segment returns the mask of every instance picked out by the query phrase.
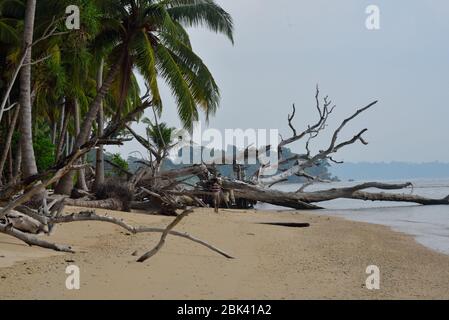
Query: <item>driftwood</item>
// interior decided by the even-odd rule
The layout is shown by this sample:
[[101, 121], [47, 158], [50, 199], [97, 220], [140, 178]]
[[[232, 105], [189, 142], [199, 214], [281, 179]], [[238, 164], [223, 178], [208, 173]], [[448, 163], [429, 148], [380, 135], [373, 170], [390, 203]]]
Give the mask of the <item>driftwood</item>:
[[[69, 252], [74, 252], [71, 246], [55, 244], [38, 238], [32, 234], [44, 233], [51, 234], [54, 225], [58, 224], [88, 221], [96, 221], [110, 223], [119, 226], [133, 234], [148, 233], [162, 233], [164, 242], [168, 234], [186, 239], [201, 245], [229, 259], [233, 259], [233, 257], [224, 251], [202, 240], [185, 233], [172, 230], [179, 222], [183, 218], [193, 211], [190, 209], [185, 210], [182, 214], [178, 215], [172, 223], [166, 228], [147, 227], [143, 226], [135, 227], [128, 224], [122, 220], [107, 215], [101, 216], [92, 211], [86, 211], [65, 215], [61, 215], [61, 208], [56, 205], [64, 202], [55, 202], [54, 206], [58, 207], [53, 214], [49, 216], [43, 216], [38, 220], [31, 217], [28, 214], [35, 216], [37, 212], [26, 207], [21, 208], [24, 214], [14, 211], [10, 211], [4, 218], [5, 223], [0, 223], [0, 232], [7, 234], [21, 240], [31, 246], [37, 246], [58, 251]], [[163, 244], [160, 243], [156, 252], [147, 256], [146, 260], [160, 250]]]
[[405, 194], [380, 193], [374, 193], [358, 191], [353, 193], [350, 197], [352, 199], [356, 199], [368, 201], [385, 201], [402, 202], [406, 202], [415, 203], [423, 205], [449, 205], [449, 196], [441, 199], [433, 199], [415, 195]]
[[[101, 137], [94, 137], [79, 148], [63, 159], [59, 160], [55, 166], [45, 172], [32, 176], [13, 184], [0, 188], [0, 202], [7, 202], [5, 206], [0, 209], [0, 232], [7, 234], [23, 241], [28, 244], [59, 251], [74, 252], [70, 246], [55, 244], [38, 238], [32, 234], [43, 232], [50, 234], [56, 224], [80, 221], [102, 221], [116, 224], [135, 234], [140, 233], [162, 233], [162, 243], [169, 234], [184, 238], [204, 246], [228, 258], [232, 258], [232, 256], [200, 239], [191, 236], [186, 233], [177, 232], [172, 230], [182, 217], [186, 216], [190, 209], [179, 215], [167, 228], [131, 227], [124, 222], [111, 217], [99, 216], [91, 212], [82, 212], [78, 214], [62, 215], [64, 202], [73, 205], [80, 205], [90, 207], [112, 208], [116, 209], [122, 205], [119, 200], [115, 198], [95, 201], [90, 201], [67, 199], [54, 200], [51, 205], [47, 207], [47, 195], [44, 196], [42, 210], [36, 211], [24, 205], [35, 195], [45, 191], [50, 186], [73, 170], [81, 169], [77, 164], [79, 159], [98, 144], [112, 143], [110, 137], [129, 122], [135, 120], [136, 116], [152, 105], [152, 100], [145, 99], [141, 104], [123, 118], [115, 118], [106, 128]], [[172, 180], [180, 175], [196, 174], [205, 171], [201, 165], [193, 168], [188, 168], [175, 172], [170, 172], [162, 175], [154, 180]], [[184, 207], [173, 196], [168, 194], [163, 196], [154, 193], [152, 198], [159, 198], [163, 203], [167, 203], [171, 206], [171, 210]], [[141, 175], [137, 178], [131, 179], [134, 187], [145, 175]], [[147, 189], [141, 189], [148, 194], [153, 192]], [[163, 245], [159, 244], [157, 251]], [[13, 209], [20, 209], [20, 213]]]
[[299, 210], [306, 209], [321, 209], [321, 207], [308, 203], [302, 200], [296, 193], [292, 192], [285, 192], [274, 190], [251, 184], [239, 181], [231, 181], [225, 180], [223, 183], [223, 187], [226, 189], [232, 189], [236, 198], [242, 198], [250, 200], [263, 202], [268, 203], [275, 205], [280, 206], [291, 208]]
[[[59, 251], [73, 252], [72, 247], [50, 243], [40, 239], [33, 234], [51, 234], [54, 225], [82, 221], [95, 221], [111, 223], [121, 227], [133, 234], [146, 233], [162, 233], [161, 238], [155, 247], [141, 256], [137, 261], [144, 262], [162, 249], [168, 235], [178, 236], [202, 245], [227, 258], [234, 257], [204, 241], [187, 234], [173, 230], [179, 222], [191, 212], [190, 206], [205, 206], [206, 201], [219, 193], [229, 193], [237, 202], [243, 199], [240, 206], [244, 207], [249, 202], [262, 202], [295, 209], [321, 209], [320, 202], [343, 198], [373, 201], [383, 201], [410, 202], [424, 205], [449, 204], [449, 196], [442, 199], [434, 199], [408, 194], [373, 192], [366, 189], [391, 190], [401, 190], [412, 186], [411, 183], [389, 184], [374, 182], [364, 183], [349, 187], [306, 192], [306, 188], [314, 183], [325, 181], [320, 177], [310, 175], [306, 170], [324, 161], [339, 162], [332, 157], [343, 148], [358, 142], [367, 145], [363, 136], [368, 129], [361, 130], [350, 139], [341, 141], [338, 137], [348, 123], [376, 105], [375, 101], [358, 110], [342, 122], [333, 133], [327, 147], [313, 154], [310, 147], [312, 141], [327, 128], [329, 118], [335, 108], [326, 96], [321, 104], [317, 87], [316, 97], [316, 108], [319, 116], [318, 121], [302, 131], [296, 129], [293, 123], [297, 110], [295, 106], [287, 118], [293, 136], [281, 140], [278, 146], [263, 146], [255, 150], [248, 148], [238, 154], [235, 159], [246, 159], [253, 150], [257, 156], [273, 147], [278, 151], [279, 170], [272, 176], [266, 174], [271, 168], [269, 164], [262, 164], [253, 176], [244, 181], [245, 174], [240, 174], [237, 181], [224, 178], [219, 179], [215, 166], [198, 165], [188, 166], [164, 172], [156, 170], [153, 162], [140, 168], [133, 174], [125, 172], [128, 178], [126, 186], [131, 192], [130, 200], [124, 196], [121, 200], [119, 191], [112, 196], [101, 194], [97, 188], [95, 194], [79, 194], [81, 199], [58, 198], [52, 199], [45, 196], [40, 210], [29, 208], [27, 203], [34, 195], [45, 191], [51, 185], [73, 170], [79, 170], [78, 160], [98, 144], [121, 143], [124, 139], [114, 139], [110, 137], [153, 103], [148, 99], [122, 119], [115, 117], [107, 127], [101, 137], [95, 137], [65, 158], [60, 160], [56, 166], [45, 172], [4, 187], [0, 191], [0, 204], [7, 203], [0, 210], [0, 232], [10, 235], [29, 244]], [[159, 214], [175, 216], [174, 220], [165, 228], [142, 227], [132, 227], [122, 220], [107, 216], [100, 216], [92, 212], [81, 212], [63, 216], [64, 204], [81, 207], [120, 210], [131, 208]], [[286, 181], [293, 175], [302, 177], [305, 181], [301, 188], [295, 192], [285, 192], [272, 189], [275, 184]], [[305, 152], [286, 159], [283, 154], [283, 148], [305, 138]], [[128, 127], [128, 131], [145, 147], [146, 142]], [[185, 180], [194, 176], [198, 177], [199, 181], [196, 185], [190, 185]], [[220, 157], [228, 159], [224, 153]], [[157, 158], [157, 163], [161, 164], [161, 159]], [[52, 200], [48, 206], [46, 200]], [[150, 150], [154, 157], [155, 150]], [[184, 211], [180, 214], [176, 213], [180, 210]]]
[[52, 220], [53, 223], [58, 224], [74, 222], [87, 221], [98, 221], [110, 223], [117, 225], [123, 228], [129, 232], [133, 234], [146, 233], [156, 233], [169, 234], [175, 236], [181, 237], [202, 245], [214, 251], [227, 258], [234, 258], [222, 250], [215, 247], [202, 240], [196, 238], [186, 233], [178, 232], [172, 230], [177, 223], [184, 217], [188, 214], [192, 212], [191, 210], [186, 210], [184, 215], [180, 215], [173, 221], [177, 221], [174, 226], [172, 221], [168, 229], [166, 228], [142, 227], [144, 226], [134, 227], [128, 224], [122, 220], [109, 216], [101, 216], [94, 213], [90, 211], [86, 211], [58, 217]]
[[74, 252], [70, 246], [64, 245], [60, 245], [45, 241], [34, 236], [16, 229], [10, 224], [0, 224], [0, 232], [1, 232], [14, 237], [22, 241], [31, 246], [36, 246], [57, 251], [74, 253]]
[[131, 209], [136, 210], [143, 211], [147, 214], [154, 215], [173, 216], [177, 215], [175, 211], [169, 210], [167, 210], [159, 205], [160, 202], [156, 202], [151, 200], [147, 200], [145, 201], [132, 201], [130, 205]]
[[48, 228], [45, 224], [41, 223], [41, 221], [27, 215], [16, 211], [12, 211], [5, 215], [5, 219], [7, 223], [11, 225], [13, 228], [26, 233], [36, 234], [48, 232]]
[[75, 199], [65, 198], [64, 203], [68, 205], [73, 206], [88, 208], [95, 209], [93, 208], [102, 209], [107, 209], [111, 210], [120, 211], [124, 210], [123, 203], [119, 199], [113, 198], [101, 200], [91, 200]]
[[[355, 134], [351, 139], [339, 141], [339, 136], [348, 123], [355, 119], [377, 104], [376, 100], [361, 108], [345, 119], [341, 123], [333, 133], [328, 147], [315, 154], [311, 152], [310, 143], [327, 128], [329, 116], [333, 113], [336, 107], [327, 96], [321, 101], [318, 85], [315, 97], [318, 120], [315, 124], [308, 125], [306, 129], [302, 131], [296, 129], [293, 123], [297, 110], [294, 104], [292, 113], [287, 116], [288, 125], [292, 132], [292, 136], [281, 140], [277, 147], [279, 168], [276, 174], [269, 176], [264, 175], [267, 169], [272, 169], [273, 165], [261, 165], [250, 181], [244, 181], [224, 179], [223, 184], [224, 189], [233, 190], [235, 197], [254, 201], [258, 201], [295, 209], [320, 209], [319, 203], [340, 198], [376, 201], [410, 202], [424, 205], [449, 204], [449, 196], [442, 199], [433, 199], [414, 195], [382, 192], [378, 193], [362, 191], [371, 188], [383, 190], [400, 190], [412, 186], [412, 183], [394, 184], [389, 184], [374, 182], [365, 183], [345, 188], [336, 188], [311, 192], [305, 192], [306, 188], [314, 183], [324, 181], [321, 177], [313, 176], [306, 172], [306, 170], [326, 160], [336, 163], [341, 163], [333, 158], [333, 155], [343, 148], [358, 142], [367, 145], [368, 143], [362, 135], [369, 129], [364, 129]], [[305, 182], [297, 192], [284, 192], [271, 189], [275, 184], [287, 181], [290, 176], [298, 176], [304, 178]], [[305, 153], [295, 155], [290, 158], [283, 158], [282, 148], [305, 138]]]
[[152, 184], [156, 180], [169, 180], [182, 178], [188, 176], [196, 176], [206, 174], [208, 174], [208, 168], [204, 165], [194, 165], [176, 169], [162, 172], [156, 176], [144, 177], [142, 179], [142, 184]]
[[138, 262], [143, 262], [147, 260], [156, 254], [162, 247], [165, 243], [166, 238], [172, 229], [185, 217], [189, 214], [193, 212], [192, 210], [184, 210], [183, 213], [179, 214], [166, 228], [162, 234], [160, 240], [156, 246], [151, 250], [142, 255], [137, 261]]
[[405, 202], [414, 203], [424, 205], [449, 205], [449, 196], [441, 199], [428, 198], [420, 196], [408, 194], [388, 193], [378, 193], [362, 191], [361, 190], [372, 188], [384, 190], [398, 190], [413, 186], [411, 183], [397, 184], [390, 184], [374, 182], [365, 183], [345, 188], [336, 188], [312, 192], [284, 192], [263, 187], [239, 181], [230, 181], [224, 180], [223, 186], [229, 189], [233, 189], [236, 198], [241, 198], [273, 204], [294, 209], [323, 209], [315, 203], [317, 203], [342, 198], [370, 201], [382, 201]]
[[27, 191], [16, 199], [9, 202], [7, 206], [0, 210], [0, 219], [2, 218], [12, 210], [16, 207], [21, 205], [32, 199], [33, 196], [40, 193], [45, 192], [46, 188], [57, 181], [66, 174], [72, 170], [77, 170], [78, 168], [74, 165], [79, 158], [88, 152], [90, 148], [77, 149], [65, 162], [63, 166], [57, 170], [55, 174], [50, 178], [43, 182], [38, 181], [34, 184], [32, 188]]

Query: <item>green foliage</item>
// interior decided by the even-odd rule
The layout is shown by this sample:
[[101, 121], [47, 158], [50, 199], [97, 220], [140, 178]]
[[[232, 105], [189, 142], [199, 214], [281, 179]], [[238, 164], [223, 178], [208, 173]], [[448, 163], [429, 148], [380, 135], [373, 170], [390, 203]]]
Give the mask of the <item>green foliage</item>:
[[[218, 87], [211, 73], [200, 57], [193, 50], [187, 29], [193, 27], [202, 27], [224, 35], [233, 43], [233, 23], [230, 15], [212, 0], [53, 0], [38, 0], [36, 7], [33, 39], [39, 39], [54, 27], [55, 35], [42, 39], [32, 47], [32, 57], [37, 62], [32, 65], [31, 88], [33, 92], [32, 122], [25, 125], [34, 128], [33, 144], [38, 170], [43, 171], [54, 163], [55, 147], [50, 141], [60, 139], [64, 123], [71, 138], [77, 135], [73, 107], [64, 108], [64, 102], [78, 101], [82, 128], [88, 115], [98, 93], [98, 72], [103, 64], [103, 85], [108, 79], [108, 73], [119, 65], [118, 75], [108, 81], [109, 88], [102, 98], [104, 103], [105, 127], [111, 118], [123, 116], [142, 104], [140, 90], [136, 74], [142, 75], [148, 88], [148, 98], [159, 115], [162, 111], [162, 101], [159, 92], [159, 81], [165, 81], [175, 98], [177, 113], [185, 127], [191, 128], [193, 122], [199, 118], [199, 112], [204, 112], [208, 118], [218, 109], [220, 95]], [[0, 97], [4, 96], [8, 84], [22, 57], [22, 39], [26, 4], [26, 0], [0, 0]], [[164, 145], [169, 144], [173, 129], [161, 123], [158, 128], [150, 126], [148, 131], [149, 137], [162, 151]], [[81, 13], [81, 29], [68, 32], [65, 26], [65, 8], [69, 5], [78, 5]], [[9, 97], [10, 103], [20, 101], [20, 79], [16, 79]], [[124, 160], [114, 154], [118, 165], [125, 166]], [[95, 124], [90, 131], [95, 134], [97, 129]], [[15, 136], [13, 146], [19, 142]], [[136, 118], [144, 116], [142, 111]], [[65, 124], [63, 119], [70, 119]]]
[[153, 124], [149, 118], [145, 118], [141, 121], [147, 125], [146, 131], [147, 137], [158, 150], [162, 150], [167, 148], [172, 142], [172, 138], [173, 134], [177, 129], [173, 127], [169, 127], [166, 123]]
[[40, 128], [38, 128], [33, 140], [33, 146], [35, 154], [36, 162], [37, 167], [39, 172], [43, 172], [50, 168], [54, 165], [55, 159], [55, 147], [52, 143], [49, 133], [48, 127], [44, 126], [40, 126]]
[[[113, 154], [110, 161], [116, 165], [117, 166], [127, 171], [128, 171], [129, 167], [128, 162], [124, 159], [121, 157], [120, 153], [117, 153]], [[114, 167], [112, 167], [112, 172], [113, 172], [115, 176], [122, 177], [126, 175], [121, 171], [118, 169]]]
[[[218, 107], [220, 94], [214, 79], [205, 64], [193, 51], [188, 34], [185, 28], [189, 27], [202, 26], [215, 32], [224, 34], [233, 42], [233, 25], [231, 17], [219, 6], [212, 0], [203, 0], [189, 1], [185, 0], [147, 1], [140, 0], [136, 1], [98, 1], [97, 4], [107, 20], [102, 31], [98, 35], [95, 42], [99, 44], [115, 43], [108, 60], [110, 65], [120, 62], [120, 74], [114, 87], [116, 91], [119, 111], [123, 108], [124, 98], [128, 93], [132, 79], [133, 69], [137, 70], [144, 77], [154, 105], [158, 112], [162, 112], [162, 103], [158, 86], [158, 79], [163, 79], [170, 88], [177, 103], [178, 114], [185, 127], [191, 128], [192, 122], [198, 120], [199, 114], [198, 108], [205, 112], [207, 117], [215, 112]], [[114, 24], [110, 20], [118, 22]]]

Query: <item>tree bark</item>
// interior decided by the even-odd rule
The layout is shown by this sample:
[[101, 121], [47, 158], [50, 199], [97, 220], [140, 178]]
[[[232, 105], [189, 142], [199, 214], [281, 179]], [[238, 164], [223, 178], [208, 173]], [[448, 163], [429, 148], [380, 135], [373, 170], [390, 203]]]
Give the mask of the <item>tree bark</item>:
[[[20, 140], [22, 155], [22, 171], [25, 178], [34, 175], [38, 173], [33, 146], [32, 127], [32, 116], [31, 93], [31, 64], [32, 50], [31, 47], [26, 52], [24, 63], [20, 75], [20, 99], [21, 110], [20, 114], [21, 118], [20, 123], [20, 128], [21, 136]], [[23, 39], [23, 49], [31, 46], [33, 39], [34, 22], [36, 5], [36, 0], [27, 0], [26, 6]]]
[[142, 255], [137, 261], [138, 262], [143, 262], [147, 260], [156, 254], [163, 246], [169, 233], [182, 219], [194, 211], [190, 209], [191, 210], [184, 210], [184, 212], [178, 215], [166, 228], [162, 234], [160, 240], [156, 246], [151, 250]]
[[62, 252], [67, 252], [74, 253], [70, 246], [54, 244], [38, 238], [29, 234], [25, 233], [15, 229], [11, 226], [0, 224], [0, 232], [10, 235], [17, 238], [21, 240], [30, 246], [37, 246]]
[[8, 130], [6, 138], [4, 143], [4, 147], [3, 152], [1, 156], [0, 163], [0, 181], [2, 178], [3, 174], [4, 166], [6, 162], [8, 155], [11, 151], [11, 145], [12, 139], [15, 129], [17, 123], [18, 115], [19, 117], [20, 106], [18, 105], [14, 111], [11, 121], [10, 121]]
[[[103, 145], [99, 144], [97, 147], [96, 154], [95, 179], [95, 183], [94, 188], [97, 188], [101, 184], [103, 184], [105, 180], [104, 171], [104, 150]], [[97, 138], [101, 137], [104, 133], [104, 117], [103, 100], [99, 107], [97, 118]], [[101, 91], [100, 90], [103, 84], [103, 79], [104, 59], [101, 60], [97, 75], [97, 91]]]
[[66, 138], [66, 134], [68, 126], [69, 118], [69, 111], [66, 105], [66, 101], [63, 101], [61, 115], [59, 130], [59, 136], [56, 148], [56, 152], [55, 163], [57, 163], [61, 158], [63, 154], [64, 145]]
[[[81, 169], [78, 171], [77, 188], [86, 191], [88, 190], [85, 177], [85, 169]], [[79, 103], [75, 98], [74, 105], [75, 113], [74, 111], [75, 121], [75, 127], [76, 135], [78, 135], [80, 130], [80, 110]], [[80, 159], [79, 164], [83, 163]]]
[[8, 183], [13, 183], [14, 181], [13, 182], [14, 177], [13, 172], [13, 150], [11, 145], [10, 148], [8, 155], [8, 180], [7, 178]]
[[63, 201], [67, 205], [79, 207], [90, 208], [107, 209], [111, 210], [122, 211], [123, 209], [123, 204], [120, 200], [113, 198], [101, 200], [88, 200], [74, 199], [67, 198]]
[[21, 148], [20, 143], [18, 143], [16, 149], [15, 154], [14, 161], [13, 178], [10, 184], [14, 184], [18, 181], [21, 174], [21, 170], [22, 156]]
[[349, 198], [367, 201], [385, 201], [402, 202], [406, 202], [415, 203], [423, 205], [449, 205], [449, 196], [441, 199], [435, 199], [427, 198], [415, 195], [404, 194], [384, 193], [374, 193], [368, 192], [358, 191], [350, 195]]
[[291, 208], [299, 210], [306, 209], [321, 209], [321, 207], [305, 202], [304, 202], [302, 198], [297, 194], [293, 192], [284, 192], [261, 187], [259, 186], [253, 185], [238, 181], [223, 181], [223, 188], [226, 189], [234, 190], [234, 195], [236, 199], [241, 198], [254, 201], [258, 201], [275, 205], [285, 207]]
[[254, 185], [239, 181], [229, 181], [225, 180], [223, 184], [224, 189], [233, 189], [236, 198], [240, 198], [267, 203], [299, 210], [302, 209], [321, 209], [316, 203], [342, 198], [355, 199], [369, 201], [382, 201], [405, 202], [414, 203], [424, 205], [449, 205], [449, 196], [441, 199], [426, 198], [421, 196], [395, 193], [377, 193], [361, 191], [362, 189], [375, 188], [383, 190], [397, 190], [406, 188], [411, 186], [411, 183], [397, 184], [389, 184], [374, 182], [363, 183], [352, 187], [342, 188], [336, 188], [312, 192], [284, 192]]

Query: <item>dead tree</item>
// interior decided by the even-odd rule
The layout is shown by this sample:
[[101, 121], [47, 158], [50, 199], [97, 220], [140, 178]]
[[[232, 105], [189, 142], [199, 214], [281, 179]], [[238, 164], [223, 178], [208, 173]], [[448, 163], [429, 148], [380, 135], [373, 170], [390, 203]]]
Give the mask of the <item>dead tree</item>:
[[[407, 202], [425, 205], [449, 205], [449, 196], [441, 199], [435, 199], [406, 194], [364, 191], [372, 188], [382, 190], [400, 190], [413, 186], [409, 182], [401, 184], [389, 184], [374, 182], [365, 183], [346, 188], [339, 188], [310, 192], [304, 190], [315, 182], [324, 182], [320, 177], [310, 175], [306, 169], [318, 165], [320, 161], [327, 160], [336, 163], [342, 163], [334, 159], [334, 155], [341, 149], [358, 142], [364, 145], [368, 144], [363, 135], [367, 132], [366, 128], [356, 133], [351, 139], [340, 141], [339, 135], [350, 122], [377, 104], [375, 101], [359, 109], [343, 121], [335, 130], [327, 147], [313, 154], [310, 146], [314, 139], [327, 128], [329, 116], [333, 113], [336, 107], [328, 97], [320, 98], [320, 92], [317, 85], [315, 98], [318, 121], [310, 125], [303, 131], [298, 131], [293, 123], [296, 113], [296, 108], [293, 104], [293, 112], [287, 116], [288, 125], [292, 132], [291, 137], [281, 140], [277, 147], [278, 161], [277, 165], [285, 166], [275, 174], [270, 176], [263, 173], [272, 168], [272, 165], [261, 165], [252, 178], [246, 181], [232, 180], [228, 179], [224, 181], [224, 187], [233, 190], [236, 198], [240, 198], [263, 202], [295, 209], [320, 209], [319, 203], [339, 198], [345, 198], [372, 201], [386, 201]], [[286, 181], [291, 176], [300, 176], [306, 181], [300, 189], [295, 192], [284, 192], [272, 189], [275, 184]], [[286, 159], [282, 151], [284, 147], [301, 140], [305, 142], [305, 152]], [[264, 148], [255, 151], [258, 155]], [[266, 149], [272, 147], [267, 145]]]

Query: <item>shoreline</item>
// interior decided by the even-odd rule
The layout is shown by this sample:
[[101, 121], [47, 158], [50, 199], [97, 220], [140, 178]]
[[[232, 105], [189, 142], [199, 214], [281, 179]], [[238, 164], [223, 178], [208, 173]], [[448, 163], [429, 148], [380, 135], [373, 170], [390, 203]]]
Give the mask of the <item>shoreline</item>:
[[[385, 226], [360, 222], [314, 213], [241, 210], [243, 211], [221, 210], [218, 215], [207, 209], [199, 209], [180, 223], [176, 230], [185, 231], [214, 245], [236, 257], [230, 260], [192, 242], [169, 236], [166, 244], [157, 255], [144, 263], [138, 263], [132, 253], [137, 250], [140, 254], [152, 248], [158, 241], [160, 234], [131, 235], [114, 225], [96, 222], [78, 222], [59, 226], [49, 240], [74, 245], [76, 254], [63, 254], [39, 248], [31, 248], [6, 235], [0, 235], [0, 299], [418, 299], [449, 299], [449, 256], [433, 251], [416, 242], [412, 236], [394, 231]], [[166, 226], [172, 218], [106, 211], [111, 215], [123, 218], [132, 225]], [[81, 273], [81, 290], [70, 291], [65, 288], [65, 268], [71, 264], [79, 265]], [[365, 289], [366, 269], [370, 264], [379, 266], [381, 274], [380, 290]], [[266, 223], [309, 223], [309, 227], [298, 228], [267, 224]], [[65, 211], [70, 212], [78, 209], [67, 207]], [[96, 210], [98, 214], [105, 214], [105, 210]]]

